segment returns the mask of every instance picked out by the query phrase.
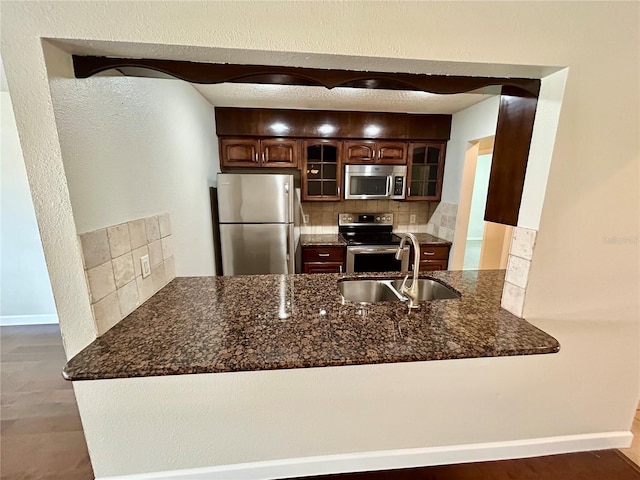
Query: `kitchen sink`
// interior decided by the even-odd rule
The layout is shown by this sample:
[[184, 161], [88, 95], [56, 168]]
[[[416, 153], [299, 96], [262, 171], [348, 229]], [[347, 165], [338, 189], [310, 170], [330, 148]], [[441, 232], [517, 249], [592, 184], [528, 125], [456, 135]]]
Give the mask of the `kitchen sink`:
[[[338, 281], [338, 288], [344, 300], [353, 302], [366, 304], [384, 301], [397, 302], [405, 300], [404, 296], [399, 293], [403, 281], [402, 279], [352, 280], [346, 279]], [[442, 299], [455, 299], [460, 298], [459, 294], [438, 282], [428, 279], [418, 279], [418, 287], [419, 295], [417, 301], [428, 301]], [[408, 280], [408, 284], [411, 285], [411, 280]]]
[[390, 282], [374, 280], [346, 280], [338, 282], [338, 288], [342, 296], [346, 300], [361, 303], [373, 303], [383, 301], [401, 301], [401, 296], [390, 287]]
[[[436, 281], [428, 279], [418, 279], [418, 301], [428, 301], [442, 299], [455, 299], [460, 298], [460, 295], [455, 291]], [[400, 280], [395, 280], [390, 284], [398, 291], [400, 291], [403, 280], [399, 279]], [[406, 283], [411, 286], [411, 278]]]

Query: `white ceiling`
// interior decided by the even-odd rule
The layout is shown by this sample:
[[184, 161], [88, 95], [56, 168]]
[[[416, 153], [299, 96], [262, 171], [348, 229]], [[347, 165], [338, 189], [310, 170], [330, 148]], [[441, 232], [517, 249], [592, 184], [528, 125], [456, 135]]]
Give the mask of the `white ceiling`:
[[444, 114], [452, 114], [493, 96], [493, 95], [469, 93], [465, 94], [441, 95], [412, 91], [362, 89], [358, 88], [335, 88], [330, 90], [323, 87], [225, 83], [212, 85], [192, 84], [212, 105], [228, 107], [279, 108], [326, 110], [340, 110]]

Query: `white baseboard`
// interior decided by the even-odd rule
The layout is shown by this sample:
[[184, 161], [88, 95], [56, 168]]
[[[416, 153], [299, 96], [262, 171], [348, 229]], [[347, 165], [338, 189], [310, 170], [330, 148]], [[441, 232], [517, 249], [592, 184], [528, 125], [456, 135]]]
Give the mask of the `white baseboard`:
[[60, 323], [56, 314], [43, 314], [41, 315], [8, 315], [0, 316], [0, 326], [34, 325], [51, 324], [56, 324]]
[[628, 447], [634, 435], [626, 431], [593, 434], [575, 435], [489, 443], [370, 452], [298, 458], [190, 469], [108, 477], [98, 477], [99, 480], [266, 480], [354, 472], [386, 470], [427, 466], [522, 458], [585, 451], [599, 450]]

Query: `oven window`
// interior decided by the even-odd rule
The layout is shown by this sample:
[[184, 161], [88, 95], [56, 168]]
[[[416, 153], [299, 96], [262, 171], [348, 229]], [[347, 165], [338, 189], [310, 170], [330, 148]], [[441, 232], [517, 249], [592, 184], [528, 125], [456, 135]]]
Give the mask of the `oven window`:
[[378, 254], [356, 254], [354, 257], [354, 272], [375, 272], [400, 271], [402, 262], [395, 259], [395, 255], [392, 253], [382, 253]]
[[387, 189], [387, 176], [350, 176], [350, 195], [374, 195], [385, 196]]

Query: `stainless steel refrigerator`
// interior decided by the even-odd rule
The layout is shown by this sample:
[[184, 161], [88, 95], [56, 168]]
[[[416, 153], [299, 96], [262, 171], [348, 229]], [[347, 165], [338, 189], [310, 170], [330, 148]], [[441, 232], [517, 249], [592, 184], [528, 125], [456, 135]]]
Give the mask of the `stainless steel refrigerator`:
[[221, 173], [217, 175], [218, 215], [222, 264], [222, 274], [226, 276], [233, 275], [280, 273], [295, 273], [295, 253], [297, 245], [297, 208], [298, 202], [293, 175], [273, 174], [225, 174]]

